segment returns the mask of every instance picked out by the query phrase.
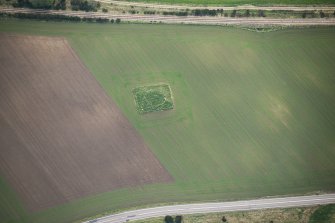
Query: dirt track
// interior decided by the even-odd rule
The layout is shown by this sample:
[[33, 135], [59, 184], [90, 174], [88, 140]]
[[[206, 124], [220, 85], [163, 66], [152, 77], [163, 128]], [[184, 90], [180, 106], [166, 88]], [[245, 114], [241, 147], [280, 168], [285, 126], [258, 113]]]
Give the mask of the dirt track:
[[334, 11], [335, 9], [335, 5], [333, 6], [255, 6], [251, 5], [231, 6], [202, 6], [184, 5], [170, 4], [172, 5], [166, 4], [160, 4], [140, 2], [117, 1], [115, 0], [94, 0], [102, 3], [106, 3], [121, 6], [133, 6], [146, 8], [167, 9], [191, 9], [189, 10], [198, 9], [208, 9], [212, 10], [216, 9], [231, 10], [237, 9], [235, 10], [247, 10], [245, 9], [254, 10], [262, 10], [269, 11], [275, 10], [302, 11], [314, 11], [316, 10], [321, 11], [319, 10], [326, 11]]
[[261, 18], [239, 18], [221, 17], [199, 16], [174, 16], [152, 15], [124, 14], [120, 14], [120, 15], [104, 13], [94, 12], [84, 12], [64, 11], [46, 10], [42, 10], [24, 9], [0, 8], [0, 12], [15, 13], [25, 13], [48, 14], [57, 14], [71, 16], [76, 16], [90, 18], [104, 18], [113, 19], [120, 18], [124, 22], [154, 23], [181, 24], [191, 24], [214, 25], [270, 25], [293, 26], [325, 26], [335, 25], [335, 18], [321, 19], [322, 18], [304, 19], [283, 19]]
[[95, 79], [85, 67], [65, 40], [60, 38], [13, 36], [0, 34], [0, 172], [16, 191], [28, 209], [32, 211], [37, 211], [83, 197], [124, 187], [129, 187], [158, 182], [162, 183], [172, 181], [171, 177], [151, 152], [142, 139], [116, 105], [106, 94]]

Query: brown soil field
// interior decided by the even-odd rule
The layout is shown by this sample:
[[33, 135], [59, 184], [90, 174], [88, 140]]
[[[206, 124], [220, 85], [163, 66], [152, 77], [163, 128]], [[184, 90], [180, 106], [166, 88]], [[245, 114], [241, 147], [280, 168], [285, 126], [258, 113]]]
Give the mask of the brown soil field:
[[29, 211], [38, 211], [74, 200], [86, 196], [121, 188], [153, 183], [167, 183], [173, 180], [171, 176], [159, 162], [140, 136], [111, 99], [107, 95], [95, 79], [73, 51], [65, 39], [59, 38], [24, 36], [16, 36], [1, 34], [0, 39], [0, 169], [1, 173], [17, 193]]

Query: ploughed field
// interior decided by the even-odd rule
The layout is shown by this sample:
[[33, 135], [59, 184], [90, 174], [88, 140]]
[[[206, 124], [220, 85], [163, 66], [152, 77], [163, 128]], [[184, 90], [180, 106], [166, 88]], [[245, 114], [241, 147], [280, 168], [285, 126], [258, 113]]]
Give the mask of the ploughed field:
[[[142, 205], [172, 202], [205, 201], [252, 198], [256, 197], [334, 191], [335, 187], [335, 40], [335, 28], [289, 29], [266, 33], [259, 33], [225, 27], [123, 24], [117, 25], [102, 24], [36, 22], [6, 20], [0, 22], [0, 32], [35, 35], [64, 36], [99, 83], [143, 138], [145, 142], [173, 178], [174, 182], [143, 185], [139, 187], [125, 187], [100, 194], [80, 199], [39, 212], [27, 213], [20, 204], [20, 199], [15, 196], [9, 182], [2, 176], [0, 183], [0, 217], [14, 221], [22, 219], [34, 222], [69, 222], [104, 212]], [[82, 138], [92, 135], [97, 136], [112, 135], [99, 130], [106, 122], [102, 122], [94, 131], [91, 125], [85, 128]], [[85, 100], [98, 93], [87, 88], [69, 87], [86, 92]], [[137, 102], [148, 112], [140, 113], [134, 94], [134, 89], [141, 90]], [[52, 152], [56, 154], [63, 142], [55, 138]], [[166, 101], [173, 101], [173, 108], [164, 110], [159, 106]], [[170, 93], [152, 88], [163, 84], [169, 87]], [[13, 93], [18, 90], [2, 90], [6, 85], [1, 85], [1, 94]], [[47, 86], [36, 84], [35, 91], [42, 87], [52, 88], [52, 80]], [[85, 112], [86, 106], [77, 106], [78, 113]], [[32, 52], [27, 57], [31, 63], [36, 60]], [[16, 82], [22, 87], [28, 85], [26, 81]], [[49, 120], [47, 115], [38, 115], [40, 119]], [[56, 95], [47, 100], [61, 100]], [[66, 70], [68, 65], [53, 68]], [[49, 128], [44, 134], [56, 127], [48, 124]], [[96, 146], [105, 140], [96, 139]], [[84, 165], [77, 168], [88, 171]], [[32, 75], [32, 81], [40, 80]], [[47, 112], [53, 114], [54, 107]], [[94, 162], [88, 157], [86, 162]], [[87, 118], [81, 118], [79, 124]], [[34, 104], [38, 101], [29, 99]], [[78, 103], [71, 103], [71, 108]], [[45, 62], [52, 58], [46, 57]], [[127, 134], [123, 139], [130, 138]], [[68, 80], [68, 74], [63, 77]], [[14, 55], [15, 51], [7, 54]]]
[[78, 58], [65, 39], [59, 38], [24, 36], [0, 35], [0, 90], [0, 143], [1, 147], [0, 160], [0, 169], [7, 181], [15, 190], [27, 209], [35, 211], [59, 205], [84, 196], [93, 195], [119, 188], [136, 186], [148, 183], [159, 183], [168, 182], [173, 179], [162, 166], [133, 127]]

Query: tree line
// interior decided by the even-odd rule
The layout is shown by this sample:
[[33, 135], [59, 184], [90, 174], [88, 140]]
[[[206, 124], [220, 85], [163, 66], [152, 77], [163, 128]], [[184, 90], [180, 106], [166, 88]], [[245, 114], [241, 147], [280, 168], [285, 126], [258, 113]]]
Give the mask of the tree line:
[[[17, 1], [12, 4], [15, 7], [21, 7], [37, 9], [48, 9], [61, 10], [65, 10], [66, 8], [66, 0], [15, 0]], [[84, 11], [92, 11], [96, 12], [101, 6], [100, 2], [96, 2], [91, 0], [71, 0], [70, 2], [71, 8], [72, 10], [77, 11], [79, 10]]]
[[12, 4], [15, 7], [23, 7], [37, 9], [48, 9], [65, 10], [66, 8], [66, 0], [18, 0]]
[[183, 217], [180, 215], [179, 215], [174, 218], [171, 216], [167, 215], [166, 217], [165, 215], [164, 222], [167, 223], [182, 223], [183, 221]]
[[[242, 12], [235, 10], [230, 11], [232, 12], [225, 11], [222, 9], [211, 10], [207, 9], [194, 9], [196, 10], [186, 11], [163, 11], [162, 14], [165, 15], [187, 16], [189, 15], [198, 16], [217, 16], [219, 15], [227, 17], [229, 16], [232, 17], [246, 17], [255, 16], [255, 14], [252, 14], [251, 14], [250, 10], [246, 10], [243, 12]], [[258, 17], [264, 17], [266, 16], [264, 10], [258, 10], [258, 12], [256, 14]], [[151, 13], [149, 14], [153, 14], [155, 13]]]
[[101, 6], [99, 2], [90, 1], [86, 0], [72, 0], [70, 1], [72, 10], [77, 11], [79, 10], [89, 12], [87, 11], [92, 11], [96, 12]]
[[86, 17], [82, 18], [78, 16], [70, 16], [55, 14], [39, 14], [19, 13], [12, 13], [0, 12], [0, 17], [6, 18], [6, 17], [22, 19], [31, 19], [47, 21], [61, 21], [82, 22], [87, 22], [104, 23], [108, 23], [108, 22], [117, 24], [121, 23], [121, 19], [119, 18], [114, 19], [100, 18], [90, 18]]

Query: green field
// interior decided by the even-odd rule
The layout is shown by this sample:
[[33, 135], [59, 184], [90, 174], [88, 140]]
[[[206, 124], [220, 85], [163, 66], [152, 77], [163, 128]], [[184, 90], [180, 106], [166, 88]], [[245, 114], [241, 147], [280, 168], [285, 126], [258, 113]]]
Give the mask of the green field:
[[244, 5], [248, 4], [249, 5], [270, 6], [271, 5], [309, 5], [307, 4], [320, 5], [324, 4], [327, 5], [333, 5], [335, 4], [335, 0], [269, 0], [271, 1], [263, 0], [130, 0], [128, 1], [139, 2], [161, 3], [170, 4], [182, 4], [203, 5], [216, 5], [227, 6]]
[[[175, 183], [164, 185], [157, 184], [136, 188], [118, 190], [90, 197], [34, 214], [26, 213], [6, 183], [0, 180], [0, 219], [4, 222], [69, 222], [112, 210], [159, 203], [239, 199], [273, 195], [302, 194], [314, 191], [335, 191], [335, 185], [335, 52], [335, 28], [290, 29], [267, 33], [259, 33], [231, 28], [203, 26], [165, 25], [106, 24], [62, 23], [4, 20], [0, 22], [0, 31], [34, 35], [66, 36], [72, 46], [106, 91], [116, 102], [166, 168], [175, 179]], [[133, 89], [139, 86], [147, 86], [156, 83], [169, 83], [173, 97], [174, 109], [167, 112], [155, 112], [142, 115], [138, 113], [134, 101]]]
[[161, 84], [159, 85], [155, 85], [136, 87], [133, 91], [134, 98], [137, 110], [140, 114], [168, 110], [173, 109], [173, 104], [171, 92], [169, 85], [165, 84]]

